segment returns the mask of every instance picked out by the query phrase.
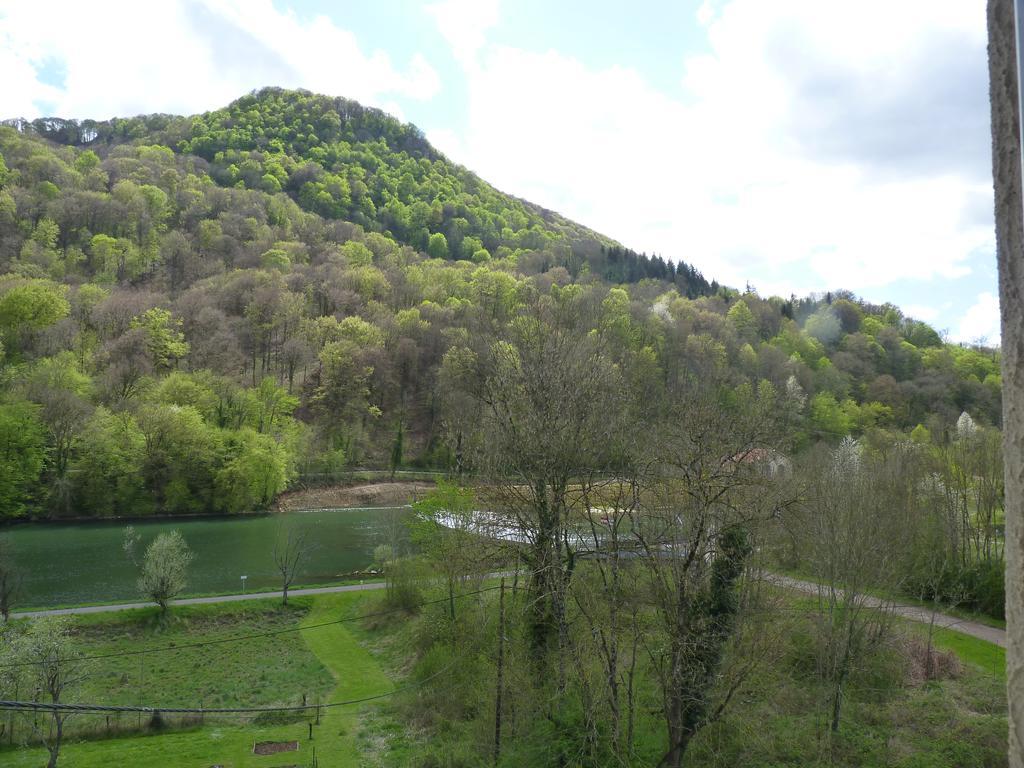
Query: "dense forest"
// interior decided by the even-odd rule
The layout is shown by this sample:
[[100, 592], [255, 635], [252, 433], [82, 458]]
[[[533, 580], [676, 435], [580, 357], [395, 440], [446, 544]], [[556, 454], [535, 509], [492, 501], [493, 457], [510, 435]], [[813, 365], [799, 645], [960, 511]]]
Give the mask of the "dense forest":
[[888, 305], [872, 306], [843, 291], [803, 298], [765, 297], [717, 285], [683, 262], [639, 254], [542, 208], [499, 192], [433, 149], [415, 128], [352, 101], [268, 88], [220, 110], [191, 117], [156, 115], [103, 122], [46, 119], [0, 125], [0, 445], [0, 516], [98, 516], [241, 511], [267, 506], [292, 480], [330, 476], [352, 466], [455, 468], [461, 463], [459, 439], [442, 413], [443, 373], [450, 351], [503, 333], [541, 302], [554, 301], [580, 314], [575, 333], [608, 337], [632, 375], [668, 379], [680, 370], [727, 372], [732, 384], [766, 382], [806, 399], [793, 430], [793, 450], [850, 435], [904, 433], [939, 446], [949, 442], [964, 411], [981, 428], [998, 427], [1000, 380], [998, 351], [946, 343], [935, 330]]

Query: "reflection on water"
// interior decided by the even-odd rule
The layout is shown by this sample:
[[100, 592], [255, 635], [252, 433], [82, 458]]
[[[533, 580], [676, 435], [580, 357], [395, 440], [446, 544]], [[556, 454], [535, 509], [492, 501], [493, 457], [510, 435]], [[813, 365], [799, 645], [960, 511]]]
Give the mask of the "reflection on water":
[[[140, 553], [159, 532], [179, 529], [194, 553], [186, 591], [192, 594], [241, 590], [241, 575], [247, 575], [247, 592], [280, 588], [272, 557], [273, 541], [282, 523], [304, 532], [315, 549], [307, 558], [295, 583], [308, 584], [333, 581], [371, 565], [374, 548], [405, 532], [401, 522], [412, 513], [408, 508], [322, 510], [262, 516], [131, 522], [141, 537]], [[61, 604], [138, 599], [135, 583], [137, 571], [121, 550], [125, 522], [95, 522], [91, 523], [19, 525], [0, 531], [11, 543], [22, 578], [18, 606], [42, 607]]]

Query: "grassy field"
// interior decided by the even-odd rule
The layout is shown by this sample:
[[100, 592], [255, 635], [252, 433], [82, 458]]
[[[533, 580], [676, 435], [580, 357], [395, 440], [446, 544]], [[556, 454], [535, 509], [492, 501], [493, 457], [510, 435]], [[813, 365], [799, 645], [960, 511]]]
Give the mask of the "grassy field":
[[[299, 703], [302, 698], [331, 702], [376, 696], [454, 665], [444, 682], [404, 691], [391, 698], [323, 710], [311, 742], [307, 716], [250, 723], [226, 716], [152, 733], [146, 728], [107, 736], [104, 718], [87, 715], [71, 719], [73, 734], [62, 751], [61, 765], [82, 768], [122, 765], [149, 768], [176, 766], [251, 768], [311, 764], [315, 750], [319, 766], [390, 768], [478, 765], [493, 727], [490, 709], [492, 648], [479, 644], [465, 657], [445, 643], [463, 631], [487, 638], [495, 635], [494, 592], [460, 606], [460, 627], [452, 630], [442, 606], [432, 606], [413, 619], [400, 615], [373, 623], [357, 622], [312, 628], [314, 624], [372, 611], [381, 595], [346, 593], [296, 599], [287, 609], [275, 601], [182, 607], [161, 623], [153, 610], [78, 617], [75, 627], [85, 654], [102, 654], [262, 631], [297, 630], [269, 638], [95, 663], [93, 674], [66, 700], [223, 706]], [[964, 665], [961, 675], [924, 684], [906, 678], [899, 642], [858, 671], [848, 686], [842, 729], [830, 735], [822, 708], [827, 694], [816, 680], [808, 621], [793, 622], [772, 662], [761, 666], [740, 692], [726, 716], [698, 736], [687, 760], [691, 766], [774, 768], [786, 766], [884, 766], [894, 768], [987, 768], [1005, 765], [1005, 651], [985, 642], [944, 629], [935, 631], [935, 646], [955, 652]], [[638, 723], [641, 745], [636, 766], [656, 763], [662, 740], [655, 698], [647, 691], [645, 713]], [[517, 743], [510, 738], [502, 766], [526, 765], [546, 748], [541, 735], [531, 740], [532, 725], [527, 723]], [[44, 749], [0, 749], [0, 765], [31, 768], [45, 764]], [[266, 757], [252, 754], [256, 741], [298, 741], [299, 750]], [[137, 715], [113, 723], [111, 730], [140, 728]], [[922, 636], [926, 627], [900, 622], [901, 631]], [[799, 608], [808, 598], [790, 596], [790, 607]]]
[[[331, 702], [388, 692], [393, 684], [374, 659], [342, 624], [305, 630], [301, 628], [359, 612], [369, 598], [356, 592], [294, 600], [288, 610], [271, 601], [178, 608], [165, 627], [148, 611], [81, 617], [77, 622], [84, 652], [94, 654], [277, 629], [293, 626], [301, 631], [269, 638], [139, 657], [94, 662], [94, 674], [67, 698], [77, 701], [138, 703], [139, 658], [144, 658], [141, 674], [147, 694], [147, 705], [158, 695], [160, 705], [203, 703], [207, 706], [241, 706], [300, 703], [304, 693], [313, 701]], [[220, 765], [229, 767], [311, 764], [314, 747], [320, 767], [364, 766], [356, 743], [361, 719], [375, 705], [324, 709], [312, 741], [308, 739], [310, 717], [302, 716], [283, 723], [245, 723], [224, 715], [180, 730], [86, 739], [82, 731], [106, 731], [100, 716], [78, 716], [77, 735], [62, 750], [61, 765], [83, 768], [129, 765], [141, 768]], [[0, 751], [0, 764], [19, 768], [45, 764], [42, 747]], [[253, 755], [254, 741], [299, 741], [299, 750], [268, 757]], [[120, 722], [120, 727], [137, 727], [137, 715]]]

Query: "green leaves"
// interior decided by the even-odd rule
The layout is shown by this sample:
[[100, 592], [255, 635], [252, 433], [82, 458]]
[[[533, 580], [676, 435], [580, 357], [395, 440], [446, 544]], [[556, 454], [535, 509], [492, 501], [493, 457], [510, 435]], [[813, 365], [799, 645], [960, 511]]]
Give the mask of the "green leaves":
[[[70, 310], [70, 306], [66, 298], [66, 288], [39, 279], [25, 282], [16, 282], [0, 295], [0, 328], [9, 334], [18, 331], [41, 329], [53, 324], [67, 316]], [[3, 290], [3, 282], [0, 282], [0, 290]]]
[[39, 416], [39, 407], [25, 401], [17, 401], [0, 405], [0, 518], [15, 517], [22, 513], [31, 497], [41, 491], [38, 484], [46, 456], [46, 430]]
[[130, 327], [145, 330], [147, 347], [154, 366], [160, 369], [170, 368], [177, 360], [187, 356], [189, 345], [180, 329], [182, 324], [180, 319], [173, 319], [170, 311], [160, 308], [152, 308], [133, 320]]
[[159, 605], [163, 612], [166, 612], [170, 600], [182, 592], [186, 584], [187, 567], [195, 557], [179, 531], [173, 530], [158, 535], [146, 549], [138, 582], [139, 591]]

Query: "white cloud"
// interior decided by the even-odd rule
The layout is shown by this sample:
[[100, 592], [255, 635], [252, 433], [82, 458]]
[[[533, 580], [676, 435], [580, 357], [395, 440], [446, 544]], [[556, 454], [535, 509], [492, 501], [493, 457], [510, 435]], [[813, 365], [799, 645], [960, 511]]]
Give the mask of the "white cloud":
[[988, 343], [998, 343], [1001, 336], [1000, 311], [998, 298], [994, 294], [987, 292], [983, 292], [977, 296], [977, 301], [964, 314], [957, 332], [953, 335], [954, 341], [967, 342], [973, 342], [979, 339], [983, 339]]
[[936, 307], [918, 304], [910, 304], [902, 306], [901, 308], [906, 316], [918, 320], [930, 323], [939, 318], [939, 311]]
[[[220, 107], [244, 92], [267, 85], [302, 88], [350, 97], [377, 106], [395, 95], [426, 100], [441, 87], [437, 74], [420, 54], [413, 55], [405, 66], [396, 66], [384, 51], [364, 52], [354, 35], [321, 15], [303, 19], [289, 11], [280, 11], [268, 0], [180, 0], [164, 3], [111, 2], [100, 13], [93, 4], [72, 2], [28, 3], [0, 0], [0, 71], [4, 71], [4, 87], [0, 93], [0, 115], [34, 117], [44, 113], [70, 117], [106, 118], [154, 111], [188, 113]], [[42, 84], [38, 70], [46, 60], [61, 62], [66, 73], [63, 84], [56, 87]]]
[[[987, 169], [987, 112], [954, 121], [963, 108], [951, 98], [971, 93], [980, 66], [984, 107], [985, 14], [981, 0], [870, 1], [845, 5], [814, 0], [735, 0], [701, 6], [700, 19], [706, 26], [711, 52], [685, 59], [681, 93], [661, 92], [630, 67], [593, 68], [563, 53], [475, 42], [473, 62], [465, 67], [470, 99], [468, 127], [462, 136], [428, 132], [449, 154], [503, 189], [551, 207], [637, 248], [692, 262], [709, 275], [736, 286], [751, 280], [762, 292], [795, 293], [841, 287], [862, 290], [908, 279], [961, 278], [970, 272], [969, 255], [993, 248], [991, 220], [978, 200], [992, 199]], [[945, 56], [965, 72], [962, 80], [932, 76]], [[980, 146], [980, 151], [964, 155], [961, 145]]]
[[715, 9], [711, 1], [712, 0], [703, 0], [696, 13], [696, 18], [699, 24], [706, 27], [713, 19], [715, 15]]
[[464, 67], [470, 68], [475, 66], [477, 53], [485, 44], [487, 31], [497, 24], [499, 16], [499, 0], [443, 0], [426, 7], [427, 13], [434, 18], [439, 30], [451, 47], [454, 55]]

